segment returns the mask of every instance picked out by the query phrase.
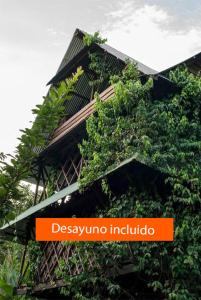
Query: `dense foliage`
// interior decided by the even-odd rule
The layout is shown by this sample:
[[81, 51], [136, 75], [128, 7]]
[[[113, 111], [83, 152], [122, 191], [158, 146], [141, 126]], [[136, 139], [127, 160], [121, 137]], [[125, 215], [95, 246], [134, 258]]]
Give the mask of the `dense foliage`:
[[[133, 255], [134, 271], [141, 276], [154, 291], [159, 291], [164, 298], [171, 299], [198, 299], [200, 291], [198, 284], [201, 277], [201, 236], [200, 232], [201, 224], [200, 204], [201, 148], [201, 127], [200, 123], [201, 91], [201, 78], [189, 73], [184, 67], [170, 72], [169, 78], [180, 88], [176, 94], [168, 96], [163, 100], [151, 99], [150, 92], [153, 85], [152, 78], [142, 85], [138, 72], [130, 63], [121, 76], [110, 78], [115, 90], [115, 96], [107, 102], [102, 102], [97, 95], [96, 114], [87, 121], [88, 139], [82, 143], [80, 150], [87, 163], [82, 172], [81, 183], [84, 187], [126, 158], [135, 155], [136, 159], [169, 174], [168, 181], [172, 188], [171, 194], [165, 202], [159, 197], [151, 195], [146, 190], [142, 192], [134, 191], [132, 186], [130, 192], [119, 199], [112, 199], [110, 207], [106, 208], [102, 216], [108, 215], [108, 209], [110, 217], [175, 217], [175, 241], [171, 243], [130, 243]], [[106, 247], [110, 254], [107, 258], [110, 264], [116, 265], [122, 252], [126, 254], [127, 244], [109, 243], [108, 245], [100, 243], [99, 247]], [[86, 277], [93, 273], [88, 272], [83, 281], [84, 286], [87, 281]], [[103, 251], [99, 251], [100, 258], [101, 260]], [[98, 299], [101, 295], [95, 294]]]
[[103, 38], [102, 38], [99, 33], [100, 32], [95, 32], [94, 35], [88, 34], [86, 33], [84, 37], [83, 38], [84, 45], [89, 47], [88, 54], [89, 60], [90, 58], [89, 69], [90, 69], [92, 74], [93, 74], [93, 79], [89, 80], [89, 84], [92, 88], [91, 97], [91, 99], [93, 99], [96, 92], [100, 92], [101, 87], [104, 82], [108, 82], [110, 78], [111, 75], [118, 74], [120, 72], [118, 64], [114, 64], [111, 59], [107, 52], [108, 51], [102, 51], [99, 47], [94, 50], [92, 46], [96, 44], [96, 45], [100, 45], [104, 44], [108, 40]]

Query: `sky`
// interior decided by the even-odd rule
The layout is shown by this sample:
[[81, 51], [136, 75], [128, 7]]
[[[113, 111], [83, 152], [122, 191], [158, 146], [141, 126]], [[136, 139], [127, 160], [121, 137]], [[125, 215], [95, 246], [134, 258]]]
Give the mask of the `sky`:
[[109, 0], [4, 0], [0, 0], [0, 152], [13, 153], [18, 142], [17, 138], [21, 135], [19, 130], [30, 126], [33, 119], [31, 109], [42, 102], [42, 98], [47, 92], [46, 84], [55, 74], [76, 28], [92, 33], [99, 30], [102, 36], [107, 38], [110, 45], [154, 69], [160, 71], [193, 56], [201, 51], [201, 0], [196, 0]]

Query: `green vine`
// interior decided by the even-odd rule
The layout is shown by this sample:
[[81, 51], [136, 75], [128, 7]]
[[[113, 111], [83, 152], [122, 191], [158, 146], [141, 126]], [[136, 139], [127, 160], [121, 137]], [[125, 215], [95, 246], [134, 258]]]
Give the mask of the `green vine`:
[[39, 266], [40, 265], [42, 256], [41, 243], [34, 241], [29, 241], [28, 245], [28, 249], [27, 253], [28, 253], [27, 261], [29, 262], [28, 271], [29, 271], [27, 275], [27, 281], [24, 281], [27, 285], [32, 286], [34, 285], [36, 279], [37, 269]]
[[133, 64], [129, 64], [125, 70], [123, 71], [121, 76], [114, 75], [111, 79], [111, 83], [113, 84], [115, 92], [115, 96], [110, 99], [106, 102], [101, 101], [97, 93], [96, 96], [96, 103], [95, 105], [96, 113], [88, 119], [86, 124], [88, 136], [88, 139], [83, 141], [79, 148], [82, 155], [86, 160], [87, 164], [83, 167], [80, 182], [81, 186], [86, 186], [94, 180], [101, 176], [108, 170], [121, 162], [125, 159], [134, 155], [135, 154], [137, 158], [144, 161], [147, 160], [146, 150], [149, 146], [149, 138], [147, 134], [149, 127], [147, 127], [146, 116], [145, 114], [150, 101], [149, 93], [153, 85], [153, 82], [151, 78], [143, 85], [140, 80], [139, 72]]
[[107, 39], [103, 38], [100, 36], [100, 32], [99, 31], [95, 32], [92, 36], [92, 34], [85, 33], [84, 38], [83, 36], [83, 41], [86, 46], [91, 46], [91, 45], [96, 43], [97, 44], [105, 44], [107, 41]]
[[[141, 83], [139, 74], [134, 65], [129, 64], [120, 76], [114, 76], [110, 79], [115, 91], [115, 97], [103, 103], [96, 94], [96, 113], [87, 120], [87, 128], [88, 138], [79, 146], [86, 163], [82, 171], [80, 182], [81, 187], [85, 187], [125, 159], [135, 155], [136, 159], [145, 163], [168, 174], [167, 182], [171, 183], [172, 191], [170, 196], [164, 203], [159, 195], [152, 196], [146, 189], [142, 192], [136, 191], [132, 186], [130, 191], [124, 195], [110, 200], [110, 206], [95, 216], [122, 217], [175, 217], [175, 240], [171, 243], [131, 243], [133, 263], [136, 276], [140, 275], [147, 288], [153, 289], [153, 293], [159, 293], [160, 297], [172, 300], [199, 299], [200, 289], [197, 284], [201, 275], [201, 236], [199, 228], [201, 228], [201, 217], [200, 210], [201, 144], [200, 140], [201, 134], [200, 116], [201, 98], [201, 78], [189, 73], [186, 69], [182, 68], [170, 72], [169, 78], [180, 87], [180, 91], [161, 100], [151, 99], [150, 94], [153, 83], [151, 77], [145, 84]], [[94, 245], [105, 251], [96, 251], [102, 267], [99, 273], [86, 271], [85, 274], [71, 279], [71, 292], [74, 293], [73, 287], [78, 286], [75, 280], [79, 280], [79, 297], [88, 300], [85, 287], [98, 277], [102, 280], [106, 279], [105, 284], [99, 282], [103, 287], [104, 295], [107, 299], [126, 297], [122, 292], [121, 285], [116, 289], [118, 295], [111, 296], [107, 289], [109, 278], [105, 272], [108, 268], [102, 260], [106, 259], [103, 253], [110, 253], [107, 257], [110, 265], [116, 266], [121, 265], [121, 259], [125, 257], [128, 245], [124, 243], [102, 243]], [[97, 287], [91, 293], [95, 299], [101, 299], [102, 295]], [[126, 292], [140, 296], [141, 291], [136, 287], [133, 291], [131, 286]], [[79, 244], [80, 248], [89, 247], [91, 243]], [[103, 190], [108, 192], [107, 184], [103, 182]], [[127, 299], [133, 299], [129, 295]]]
[[115, 74], [119, 74], [119, 66], [115, 65], [110, 58], [107, 52], [103, 51], [100, 49], [91, 49], [90, 47], [96, 44], [97, 45], [101, 45], [106, 43], [108, 39], [104, 39], [100, 36], [99, 32], [95, 32], [94, 35], [88, 34], [86, 33], [83, 38], [84, 45], [89, 47], [88, 54], [90, 61], [89, 65], [89, 69], [93, 72], [94, 75], [92, 80], [89, 81], [89, 85], [93, 88], [92, 89], [91, 99], [93, 99], [95, 91], [96, 92], [100, 92], [100, 88], [103, 83], [105, 82], [109, 82], [110, 76], [114, 75]]

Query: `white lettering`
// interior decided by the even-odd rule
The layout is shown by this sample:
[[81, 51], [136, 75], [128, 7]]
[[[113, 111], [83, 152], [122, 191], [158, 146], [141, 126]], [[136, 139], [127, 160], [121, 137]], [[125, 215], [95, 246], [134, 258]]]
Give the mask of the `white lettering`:
[[52, 223], [52, 233], [58, 233], [60, 230], [60, 225], [57, 223]]

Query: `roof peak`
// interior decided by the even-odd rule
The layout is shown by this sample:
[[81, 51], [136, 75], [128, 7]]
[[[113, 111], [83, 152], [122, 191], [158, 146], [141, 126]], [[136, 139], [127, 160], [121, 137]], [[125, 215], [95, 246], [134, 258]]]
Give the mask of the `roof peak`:
[[[197, 73], [201, 70], [201, 52], [187, 59], [159, 72], [153, 69], [146, 65], [111, 46], [107, 44], [97, 44], [100, 48], [107, 52], [118, 60], [124, 62], [129, 59], [130, 60], [137, 64], [139, 71], [146, 75], [152, 75], [163, 74], [168, 71], [175, 68], [180, 65], [185, 64], [189, 67], [190, 71]], [[55, 83], [57, 79], [61, 77], [61, 73], [63, 74], [67, 72], [68, 74], [69, 67], [72, 67], [72, 63], [73, 59], [76, 64], [76, 57], [79, 56], [79, 53], [84, 53], [84, 51], [87, 51], [88, 47], [84, 45], [83, 38], [84, 34], [90, 34], [80, 28], [76, 28], [73, 35], [63, 59], [55, 76], [49, 81], [47, 85], [50, 84]]]

